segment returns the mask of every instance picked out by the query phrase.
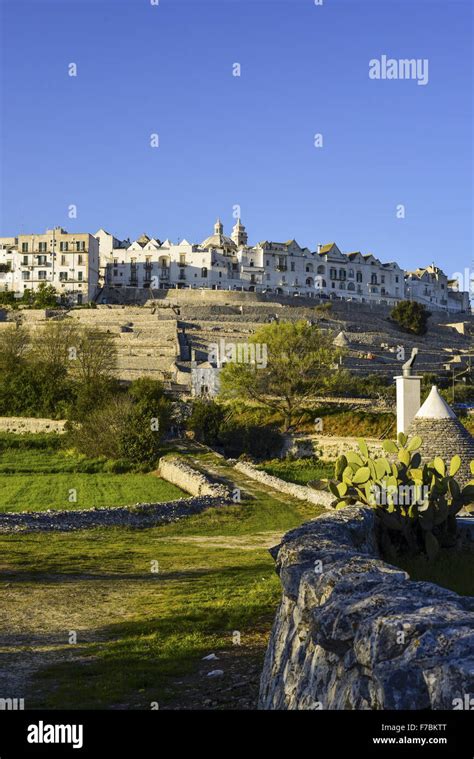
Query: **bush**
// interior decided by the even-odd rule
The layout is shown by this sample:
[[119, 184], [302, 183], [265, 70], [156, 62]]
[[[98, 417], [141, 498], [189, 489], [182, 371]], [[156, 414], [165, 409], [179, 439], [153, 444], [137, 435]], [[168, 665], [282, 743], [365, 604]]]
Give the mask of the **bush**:
[[226, 455], [233, 458], [237, 458], [243, 454], [248, 454], [254, 458], [263, 460], [278, 456], [283, 446], [283, 437], [276, 429], [269, 427], [263, 427], [245, 424], [237, 421], [229, 420], [221, 426], [219, 433], [220, 444], [224, 448]]
[[392, 310], [390, 316], [404, 331], [418, 335], [426, 334], [428, 318], [432, 315], [422, 304], [412, 301], [405, 300], [398, 303]]
[[215, 402], [198, 400], [194, 403], [192, 413], [188, 423], [189, 429], [194, 433], [195, 439], [211, 447], [219, 447], [223, 448], [227, 456], [236, 458], [246, 453], [257, 459], [265, 459], [275, 457], [280, 453], [283, 443], [283, 436], [273, 427], [250, 423], [233, 418], [232, 412]]
[[119, 395], [111, 397], [100, 407], [91, 411], [80, 424], [70, 424], [72, 445], [79, 451], [89, 456], [102, 456], [115, 461], [115, 466], [138, 465], [150, 467], [154, 466], [160, 454], [162, 440], [168, 429], [170, 414], [170, 405], [161, 383], [148, 379], [142, 379], [132, 383], [128, 395]]
[[188, 421], [188, 427], [194, 434], [195, 439], [204, 444], [212, 447], [220, 445], [220, 430], [225, 420], [227, 414], [224, 407], [212, 401], [196, 400], [193, 405], [192, 413]]

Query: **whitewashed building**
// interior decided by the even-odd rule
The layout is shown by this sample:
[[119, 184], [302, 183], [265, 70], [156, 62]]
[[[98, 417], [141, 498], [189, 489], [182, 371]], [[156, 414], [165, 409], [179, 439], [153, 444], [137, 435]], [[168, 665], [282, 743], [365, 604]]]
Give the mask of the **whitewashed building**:
[[302, 247], [293, 239], [283, 242], [264, 240], [252, 246], [248, 244], [248, 234], [240, 219], [236, 221], [230, 236], [225, 236], [222, 222], [217, 219], [212, 234], [198, 244], [183, 240], [177, 243], [144, 234], [133, 242], [119, 239], [102, 228], [95, 234], [69, 234], [59, 226], [42, 234], [0, 238], [0, 290], [14, 291], [20, 298], [25, 289], [33, 289], [43, 282], [53, 285], [64, 302], [81, 304], [93, 300], [102, 288], [177, 289], [189, 288], [194, 289], [235, 290], [282, 295], [339, 299], [392, 306], [402, 299], [411, 299], [424, 304], [430, 309], [457, 312], [469, 312], [469, 294], [461, 291], [458, 283], [449, 279], [435, 264], [405, 273], [396, 262], [382, 263], [375, 255], [358, 252], [343, 253], [335, 242], [318, 246], [315, 251]]
[[427, 267], [406, 272], [405, 278], [406, 284], [406, 298], [424, 304], [428, 309], [467, 312], [469, 308], [469, 293], [461, 291], [457, 280], [449, 279], [443, 271], [433, 263]]

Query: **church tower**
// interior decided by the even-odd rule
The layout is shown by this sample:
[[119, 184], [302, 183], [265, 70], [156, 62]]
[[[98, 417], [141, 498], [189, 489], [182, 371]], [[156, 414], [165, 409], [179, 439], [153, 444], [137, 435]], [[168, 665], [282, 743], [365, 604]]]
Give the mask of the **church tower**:
[[247, 245], [248, 240], [248, 236], [245, 227], [241, 222], [240, 218], [239, 218], [233, 228], [231, 238], [238, 248]]
[[214, 234], [217, 235], [222, 235], [223, 233], [223, 225], [221, 222], [220, 218], [218, 218], [214, 226]]

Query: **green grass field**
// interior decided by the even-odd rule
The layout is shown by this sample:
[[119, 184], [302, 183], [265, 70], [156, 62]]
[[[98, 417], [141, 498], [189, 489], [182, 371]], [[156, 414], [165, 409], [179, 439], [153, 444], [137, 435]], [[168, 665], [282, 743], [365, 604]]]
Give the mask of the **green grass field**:
[[111, 464], [105, 460], [87, 459], [58, 448], [55, 435], [51, 441], [46, 440], [43, 448], [38, 441], [32, 441], [31, 447], [27, 447], [27, 441], [20, 441], [25, 447], [9, 448], [3, 435], [0, 447], [0, 511], [5, 512], [11, 511], [59, 509], [82, 509], [130, 505], [141, 502], [161, 502], [188, 496], [179, 489], [151, 473], [136, 473], [128, 472], [116, 474], [106, 470]]
[[[221, 476], [232, 477], [245, 494], [241, 503], [207, 511], [175, 524], [144, 530], [120, 528], [61, 533], [5, 535], [0, 538], [5, 630], [0, 621], [0, 638], [11, 637], [14, 643], [2, 649], [4, 660], [0, 673], [2, 691], [27, 693], [27, 707], [70, 708], [149, 708], [153, 700], [164, 706], [172, 704], [180, 690], [179, 682], [199, 667], [205, 654], [233, 650], [232, 637], [235, 630], [241, 633], [240, 655], [250, 651], [260, 665], [281, 590], [268, 547], [277, 543], [285, 531], [320, 513], [321, 509], [266, 490], [228, 467], [222, 459], [209, 455], [193, 455], [193, 460], [218, 469]], [[68, 636], [70, 630], [77, 631], [77, 644], [69, 645]], [[158, 561], [159, 573], [151, 572], [152, 561]], [[207, 684], [198, 682], [197, 692]]]
[[291, 461], [275, 459], [264, 463], [258, 467], [269, 474], [280, 478], [286, 481], [302, 485], [306, 485], [310, 480], [317, 480], [334, 476], [334, 463], [316, 460], [306, 459]]

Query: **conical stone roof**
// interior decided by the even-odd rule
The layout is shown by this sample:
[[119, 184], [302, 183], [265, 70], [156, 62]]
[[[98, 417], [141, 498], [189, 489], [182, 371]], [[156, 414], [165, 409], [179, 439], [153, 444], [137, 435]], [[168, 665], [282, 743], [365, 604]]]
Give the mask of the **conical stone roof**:
[[474, 460], [474, 439], [458, 419], [451, 408], [441, 396], [436, 386], [433, 386], [427, 398], [415, 416], [408, 432], [409, 436], [419, 435], [423, 441], [419, 450], [424, 464], [438, 456], [448, 462], [456, 453], [461, 457], [462, 465], [456, 477], [463, 484], [472, 478], [469, 467], [470, 461]]
[[333, 344], [337, 346], [338, 347], [344, 348], [349, 347], [349, 342], [344, 331], [341, 331], [336, 337], [333, 341]]

